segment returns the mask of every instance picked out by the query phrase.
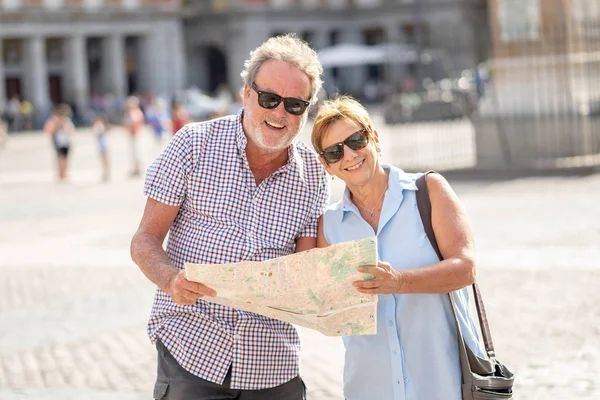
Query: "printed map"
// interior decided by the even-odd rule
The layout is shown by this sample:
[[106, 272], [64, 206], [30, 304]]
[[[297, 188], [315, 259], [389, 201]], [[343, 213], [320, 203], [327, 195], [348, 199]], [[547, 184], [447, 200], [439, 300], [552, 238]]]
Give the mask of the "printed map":
[[188, 280], [200, 282], [216, 290], [218, 297], [205, 297], [204, 300], [247, 311], [317, 330], [328, 336], [355, 335], [367, 335], [376, 333], [377, 295], [360, 294], [352, 285], [353, 281], [373, 278], [368, 274], [359, 273], [356, 268], [361, 265], [377, 265], [376, 237], [335, 244], [326, 248], [314, 249], [303, 252], [261, 262], [244, 262], [229, 264], [185, 264], [186, 276]]

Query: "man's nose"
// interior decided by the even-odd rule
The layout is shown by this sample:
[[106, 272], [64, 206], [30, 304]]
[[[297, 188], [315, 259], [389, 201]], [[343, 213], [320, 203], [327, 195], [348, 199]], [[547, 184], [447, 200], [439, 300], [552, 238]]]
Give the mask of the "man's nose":
[[272, 109], [271, 108], [271, 112], [280, 118], [284, 118], [287, 117], [287, 111], [285, 110], [283, 100], [281, 103], [277, 105], [278, 106]]

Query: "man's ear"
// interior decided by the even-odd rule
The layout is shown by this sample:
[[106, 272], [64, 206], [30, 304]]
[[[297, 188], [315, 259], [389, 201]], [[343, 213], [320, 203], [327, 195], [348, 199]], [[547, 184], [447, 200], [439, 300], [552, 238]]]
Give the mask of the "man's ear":
[[250, 87], [246, 84], [244, 84], [243, 91], [243, 101], [247, 100], [250, 96]]

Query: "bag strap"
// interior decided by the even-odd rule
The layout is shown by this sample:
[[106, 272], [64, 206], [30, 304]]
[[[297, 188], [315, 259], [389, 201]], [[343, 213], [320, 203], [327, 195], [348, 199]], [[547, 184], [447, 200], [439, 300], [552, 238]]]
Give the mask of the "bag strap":
[[[424, 228], [426, 234], [439, 259], [442, 260], [444, 259], [439, 249], [432, 224], [431, 215], [432, 208], [427, 186], [426, 179], [427, 175], [431, 173], [437, 173], [434, 171], [428, 171], [420, 176], [416, 182], [417, 190], [416, 194], [417, 204]], [[478, 285], [475, 281], [472, 286], [479, 322], [484, 342], [485, 350], [489, 358], [495, 358], [495, 352], [484, 304], [482, 299], [480, 290]], [[449, 296], [455, 318], [458, 322], [456, 307], [453, 297], [450, 292]], [[461, 343], [463, 340], [460, 326], [457, 326], [457, 330]]]

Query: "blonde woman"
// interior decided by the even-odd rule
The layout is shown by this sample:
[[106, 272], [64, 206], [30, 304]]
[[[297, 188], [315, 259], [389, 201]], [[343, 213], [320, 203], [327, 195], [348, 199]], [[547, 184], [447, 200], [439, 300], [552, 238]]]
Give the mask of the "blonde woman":
[[359, 271], [375, 275], [375, 279], [354, 282], [358, 292], [378, 295], [377, 335], [343, 337], [345, 347], [344, 394], [347, 400], [461, 400], [461, 379], [457, 335], [447, 293], [454, 290], [463, 336], [476, 355], [484, 356], [468, 305], [468, 293], [464, 288], [473, 283], [475, 276], [474, 247], [469, 218], [450, 186], [440, 175], [432, 174], [427, 182], [432, 204], [432, 223], [444, 260], [440, 262], [424, 231], [416, 201], [416, 174], [409, 174], [395, 167], [381, 164], [379, 155], [381, 148], [377, 133], [365, 108], [351, 97], [341, 97], [322, 104], [312, 130], [312, 142], [327, 172], [346, 182], [346, 189], [342, 200], [329, 207], [319, 222], [318, 246], [322, 247], [341, 242], [377, 236], [378, 265], [360, 267]]
[[51, 116], [47, 121], [44, 127], [44, 131], [51, 137], [53, 147], [57, 156], [57, 169], [59, 182], [63, 182], [67, 180], [68, 161], [68, 157], [71, 147], [71, 138], [75, 131], [75, 128], [71, 120], [72, 114], [70, 106], [66, 104], [61, 104], [56, 107]]

